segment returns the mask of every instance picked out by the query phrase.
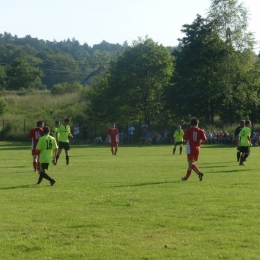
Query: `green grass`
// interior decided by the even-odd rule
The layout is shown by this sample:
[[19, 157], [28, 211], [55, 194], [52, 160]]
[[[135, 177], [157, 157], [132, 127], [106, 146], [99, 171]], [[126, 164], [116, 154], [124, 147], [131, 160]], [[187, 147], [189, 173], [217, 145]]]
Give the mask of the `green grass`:
[[172, 146], [120, 146], [118, 156], [112, 156], [108, 146], [72, 146], [69, 166], [65, 166], [65, 157], [63, 152], [56, 166], [51, 165], [47, 173], [58, 181], [52, 188], [45, 179], [40, 186], [36, 184], [38, 176], [33, 170], [29, 143], [20, 143], [0, 142], [0, 149], [0, 221], [1, 225], [0, 232], [0, 259], [53, 259], [112, 259], [201, 259], [259, 259], [260, 212], [259, 201], [259, 147], [253, 147], [245, 166], [238, 166], [236, 159], [236, 150], [234, 146], [204, 145], [201, 150], [198, 166], [205, 174], [203, 182], [199, 182], [197, 175], [193, 172], [188, 182], [182, 182], [181, 177], [185, 175], [187, 167], [186, 155], [172, 155]]

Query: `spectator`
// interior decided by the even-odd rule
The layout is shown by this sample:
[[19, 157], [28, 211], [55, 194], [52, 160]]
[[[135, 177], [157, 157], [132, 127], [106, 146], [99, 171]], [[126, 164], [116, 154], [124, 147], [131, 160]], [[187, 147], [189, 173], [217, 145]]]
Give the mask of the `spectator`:
[[102, 144], [103, 140], [102, 142], [102, 138], [99, 134], [94, 140], [94, 144]]
[[128, 142], [132, 144], [134, 139], [134, 135], [135, 129], [133, 125], [134, 124], [130, 124], [130, 125], [128, 129]]
[[73, 136], [76, 142], [77, 140], [78, 142], [79, 135], [79, 131], [80, 133], [79, 128], [78, 124], [77, 123], [74, 127], [74, 132]]

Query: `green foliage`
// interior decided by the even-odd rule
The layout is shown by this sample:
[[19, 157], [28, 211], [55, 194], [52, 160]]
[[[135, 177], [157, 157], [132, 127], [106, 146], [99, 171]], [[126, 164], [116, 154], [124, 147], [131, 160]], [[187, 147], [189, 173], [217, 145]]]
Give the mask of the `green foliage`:
[[5, 83], [6, 74], [4, 68], [5, 67], [0, 66], [0, 90], [3, 90]]
[[79, 125], [88, 122], [88, 116], [82, 112], [86, 110], [86, 106], [81, 94], [81, 92], [71, 93], [60, 95], [54, 95], [45, 92], [41, 93], [33, 92], [26, 95], [5, 95], [4, 100], [6, 102], [5, 115], [0, 117], [0, 129], [2, 129], [4, 134], [2, 137], [5, 140], [27, 140], [27, 134], [34, 126], [35, 128], [37, 120], [45, 120], [46, 125], [53, 126], [55, 121], [58, 120], [62, 122], [66, 117], [70, 117], [72, 120], [72, 124], [78, 123]]
[[4, 98], [0, 98], [0, 115], [3, 115], [5, 111], [7, 104]]
[[207, 18], [214, 28], [214, 30], [222, 39], [225, 43], [232, 46], [235, 50], [242, 51], [246, 50], [251, 49], [255, 43], [254, 37], [252, 32], [247, 31], [248, 27], [249, 13], [246, 7], [241, 3], [237, 0], [211, 0], [211, 3]]
[[[6, 64], [10, 66], [16, 59], [22, 59], [28, 62], [33, 67], [40, 70], [45, 74], [41, 76], [42, 84], [47, 86], [49, 90], [56, 84], [64, 82], [72, 83], [81, 81], [92, 72], [102, 66], [107, 66], [112, 58], [116, 55], [117, 52], [122, 52], [125, 47], [118, 44], [111, 44], [104, 41], [91, 47], [86, 44], [80, 45], [78, 41], [74, 39], [58, 42], [54, 41], [54, 42], [40, 40], [36, 38], [33, 38], [29, 35], [23, 38], [18, 38], [17, 36], [13, 36], [9, 33], [0, 34], [0, 57], [1, 63]], [[20, 74], [17, 74], [17, 77], [24, 76]], [[17, 73], [22, 73], [22, 71], [17, 71]], [[21, 86], [25, 88], [27, 86]]]
[[61, 83], [54, 85], [51, 91], [52, 94], [57, 94], [74, 93], [79, 92], [83, 90], [83, 89], [82, 85], [78, 82], [72, 83], [74, 84], [70, 84], [67, 82], [63, 82], [65, 83]]
[[148, 123], [156, 118], [162, 110], [162, 104], [160, 101], [163, 88], [168, 83], [173, 71], [173, 61], [167, 48], [157, 44], [151, 39], [148, 38], [134, 42], [132, 47], [127, 47], [123, 53], [118, 55], [115, 61], [111, 62], [108, 74], [103, 76], [100, 80], [93, 85], [92, 106], [92, 111], [104, 120], [112, 121], [125, 119], [134, 120], [137, 118], [142, 118]]
[[191, 25], [184, 25], [182, 30], [186, 35], [180, 41], [182, 47], [181, 51], [175, 51], [174, 54], [176, 62], [175, 72], [172, 78], [172, 84], [167, 87], [165, 93], [166, 107], [170, 109], [180, 120], [192, 116], [196, 116], [203, 119], [210, 124], [214, 124], [214, 119], [218, 114], [226, 124], [231, 124], [238, 121], [246, 116], [256, 118], [253, 114], [258, 111], [259, 103], [257, 96], [259, 92], [259, 76], [257, 76], [258, 66], [258, 62], [252, 50], [236, 51], [232, 45], [228, 45], [222, 39], [215, 29], [214, 24], [198, 15], [196, 19]]
[[12, 64], [7, 66], [5, 70], [6, 70], [7, 84], [7, 89], [14, 90], [18, 90], [22, 88], [25, 89], [33, 89], [42, 84], [41, 79], [43, 75], [42, 71], [31, 66], [26, 60], [20, 58], [16, 58]]
[[57, 181], [52, 188], [47, 180], [43, 180], [41, 185], [36, 185], [38, 174], [33, 172], [30, 150], [30, 143], [20, 143], [0, 142], [1, 166], [3, 170], [0, 175], [1, 191], [0, 206], [1, 210], [0, 251], [0, 259], [25, 260], [46, 259], [78, 260], [87, 259], [123, 259], [127, 260], [140, 259], [174, 259], [178, 260], [211, 259], [259, 259], [259, 184], [256, 180], [259, 176], [259, 148], [253, 146], [245, 167], [237, 166], [235, 146], [215, 145], [203, 145], [198, 164], [205, 174], [204, 180], [200, 183], [194, 171], [187, 182], [182, 182], [181, 177], [185, 175], [187, 168], [186, 156], [172, 155], [172, 146], [119, 147], [118, 156], [112, 156], [108, 146], [74, 145], [71, 150], [70, 166], [66, 166], [64, 152], [60, 157], [57, 166], [49, 166], [48, 174]]

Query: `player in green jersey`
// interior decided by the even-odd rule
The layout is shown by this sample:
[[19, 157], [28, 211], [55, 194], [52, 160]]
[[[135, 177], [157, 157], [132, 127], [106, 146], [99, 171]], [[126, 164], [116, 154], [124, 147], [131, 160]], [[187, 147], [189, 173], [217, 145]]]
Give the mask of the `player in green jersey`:
[[66, 159], [66, 163], [68, 166], [69, 162], [69, 149], [70, 151], [69, 137], [73, 139], [73, 135], [71, 133], [70, 126], [71, 120], [70, 118], [66, 118], [64, 121], [64, 124], [60, 124], [58, 128], [59, 140], [59, 147], [58, 152], [56, 158], [56, 165], [62, 150], [63, 148], [65, 151]]
[[37, 144], [36, 148], [40, 153], [40, 160], [39, 158], [40, 166], [39, 174], [40, 174], [37, 184], [40, 184], [43, 178], [44, 178], [50, 181], [50, 185], [53, 186], [56, 181], [50, 177], [49, 177], [45, 171], [48, 170], [49, 163], [54, 162], [55, 162], [56, 158], [56, 155], [58, 146], [54, 137], [50, 136], [50, 128], [46, 126], [43, 129], [44, 135], [39, 140]]
[[178, 125], [177, 130], [176, 129], [173, 135], [174, 139], [174, 143], [173, 154], [175, 154], [176, 149], [177, 145], [180, 145], [180, 154], [182, 154], [182, 150], [183, 138], [184, 132], [180, 125]]
[[58, 132], [58, 128], [60, 124], [60, 121], [55, 121], [55, 126], [52, 127], [51, 131], [51, 135], [55, 138], [57, 143], [58, 143], [58, 136], [59, 136]]
[[249, 155], [250, 153], [250, 146], [252, 146], [251, 141], [251, 132], [250, 125], [251, 127], [251, 122], [250, 120], [246, 120], [245, 123], [245, 127], [243, 127], [238, 135], [238, 140], [240, 148], [240, 152], [243, 154], [240, 156], [240, 160], [239, 165], [244, 165], [244, 162]]

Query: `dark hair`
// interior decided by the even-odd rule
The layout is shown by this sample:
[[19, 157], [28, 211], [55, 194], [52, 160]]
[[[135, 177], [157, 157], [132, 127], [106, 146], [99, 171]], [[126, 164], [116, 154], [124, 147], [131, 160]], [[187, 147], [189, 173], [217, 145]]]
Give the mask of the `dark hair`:
[[44, 134], [48, 134], [50, 132], [50, 128], [48, 126], [44, 126], [43, 129]]
[[197, 126], [199, 122], [199, 119], [197, 118], [192, 118], [191, 121], [191, 126]]
[[43, 123], [43, 121], [37, 121], [37, 127], [41, 127]]
[[246, 127], [247, 126], [251, 124], [251, 121], [250, 120], [246, 120], [245, 123]]
[[60, 121], [57, 120], [56, 122], [55, 120], [55, 124], [60, 124]]
[[241, 120], [240, 122], [241, 126], [243, 124], [244, 125], [245, 124], [245, 120]]
[[65, 122], [70, 122], [72, 120], [69, 118], [65, 118]]

